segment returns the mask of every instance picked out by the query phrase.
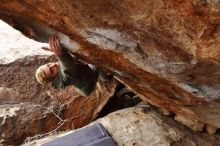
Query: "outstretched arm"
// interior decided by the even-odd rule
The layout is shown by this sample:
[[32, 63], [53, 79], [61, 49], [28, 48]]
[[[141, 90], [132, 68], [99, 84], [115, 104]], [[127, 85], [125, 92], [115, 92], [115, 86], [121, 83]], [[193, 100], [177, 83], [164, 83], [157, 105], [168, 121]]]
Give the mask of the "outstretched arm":
[[80, 62], [63, 49], [62, 48], [58, 39], [56, 36], [52, 36], [49, 40], [50, 47], [50, 51], [54, 52], [54, 53], [58, 58], [60, 66], [60, 76], [62, 77], [62, 81], [60, 80], [54, 82], [54, 88], [59, 87], [61, 81], [63, 86], [73, 85], [80, 94], [84, 96], [88, 96], [95, 88], [96, 83], [97, 81], [97, 77], [98, 77], [96, 72], [92, 70], [89, 66]]
[[83, 64], [77, 60], [66, 51], [63, 49], [57, 36], [54, 35], [49, 38], [49, 44], [50, 48], [42, 48], [48, 51], [50, 51], [54, 53], [57, 57], [61, 67], [61, 69], [65, 70], [66, 69], [72, 67], [76, 64]]

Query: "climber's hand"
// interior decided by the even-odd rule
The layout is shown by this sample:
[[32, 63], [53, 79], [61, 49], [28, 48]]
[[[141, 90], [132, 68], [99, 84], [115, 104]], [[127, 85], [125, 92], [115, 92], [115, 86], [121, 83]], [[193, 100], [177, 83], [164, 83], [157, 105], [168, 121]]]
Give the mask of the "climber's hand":
[[49, 47], [50, 51], [51, 51], [56, 55], [58, 55], [56, 56], [62, 55], [63, 51], [62, 53], [62, 48], [60, 44], [59, 39], [58, 40], [57, 36], [53, 35], [54, 36], [50, 36], [49, 41], [50, 49]]

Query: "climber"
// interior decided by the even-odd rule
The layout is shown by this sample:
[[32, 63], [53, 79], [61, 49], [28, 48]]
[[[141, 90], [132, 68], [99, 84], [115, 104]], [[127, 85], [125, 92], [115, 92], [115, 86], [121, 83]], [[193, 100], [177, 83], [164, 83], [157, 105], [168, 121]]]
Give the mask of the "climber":
[[54, 62], [48, 63], [39, 67], [36, 71], [36, 78], [39, 83], [44, 84], [48, 82], [52, 82], [52, 85], [55, 89], [60, 88], [64, 88], [65, 86], [72, 85], [78, 93], [79, 93], [83, 96], [88, 96], [94, 91], [98, 77], [98, 72], [96, 68], [94, 66], [81, 63], [77, 59], [62, 48], [58, 39], [56, 36], [51, 36], [49, 39], [49, 44], [50, 48], [47, 48], [48, 51], [52, 51], [57, 57], [58, 58], [58, 62]]

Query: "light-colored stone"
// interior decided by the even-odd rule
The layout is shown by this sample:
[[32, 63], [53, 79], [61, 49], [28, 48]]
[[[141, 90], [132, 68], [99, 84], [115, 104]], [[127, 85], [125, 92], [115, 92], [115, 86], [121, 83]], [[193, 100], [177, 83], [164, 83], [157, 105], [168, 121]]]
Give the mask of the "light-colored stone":
[[192, 120], [187, 118], [181, 115], [175, 115], [175, 120], [187, 126], [195, 131], [203, 131], [204, 129], [204, 123], [194, 120], [196, 119]]
[[42, 55], [52, 55], [52, 53], [51, 52], [40, 49], [40, 48], [44, 46], [48, 46], [48, 44], [37, 42], [33, 40], [28, 38], [21, 34], [22, 33], [14, 29], [10, 26], [1, 20], [0, 21], [0, 64], [7, 64], [16, 60], [20, 58], [24, 58], [25, 56]]
[[[220, 137], [207, 135], [203, 136], [180, 124], [171, 118], [166, 116], [164, 116], [157, 111], [153, 108], [149, 107], [149, 105], [145, 106], [141, 105], [143, 106], [140, 106], [124, 109], [110, 114], [105, 117], [97, 120], [89, 125], [96, 123], [101, 123], [107, 130], [118, 145], [119, 146], [171, 146], [169, 145], [176, 146], [196, 146], [194, 145], [203, 146], [215, 146], [220, 145]], [[62, 135], [74, 132], [75, 131], [69, 131], [69, 132], [62, 134], [48, 137], [25, 144], [25, 146], [38, 146], [43, 143], [45, 143], [57, 137], [57, 136], [61, 137]], [[211, 140], [215, 137], [215, 141]]]

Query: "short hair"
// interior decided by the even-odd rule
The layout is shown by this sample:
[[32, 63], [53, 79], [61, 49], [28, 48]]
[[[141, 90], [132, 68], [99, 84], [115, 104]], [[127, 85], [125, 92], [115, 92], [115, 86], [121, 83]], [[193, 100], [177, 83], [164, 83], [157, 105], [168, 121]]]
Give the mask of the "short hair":
[[40, 66], [36, 71], [36, 73], [35, 73], [37, 81], [41, 84], [45, 84], [51, 81], [53, 79], [46, 77], [46, 76], [41, 67], [43, 66]]

